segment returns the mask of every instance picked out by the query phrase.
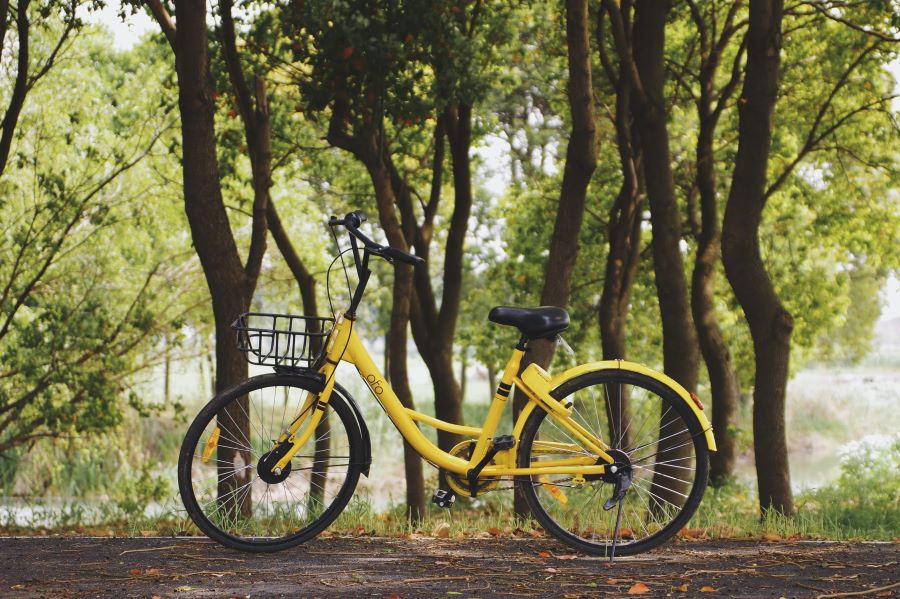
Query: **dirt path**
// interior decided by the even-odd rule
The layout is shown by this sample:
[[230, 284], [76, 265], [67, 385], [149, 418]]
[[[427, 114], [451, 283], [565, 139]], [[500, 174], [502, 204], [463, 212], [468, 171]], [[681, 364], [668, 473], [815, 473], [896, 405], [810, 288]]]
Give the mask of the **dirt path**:
[[871, 597], [900, 597], [900, 544], [778, 543], [735, 541], [682, 542], [638, 557], [617, 559], [613, 565], [602, 559], [571, 555], [563, 546], [541, 539], [406, 540], [362, 537], [321, 539], [275, 555], [242, 554], [196, 538], [134, 538], [0, 538], [0, 597], [391, 597], [473, 597], [506, 596], [560, 597], [624, 596], [639, 582], [649, 589], [643, 596], [814, 597], [838, 592]]

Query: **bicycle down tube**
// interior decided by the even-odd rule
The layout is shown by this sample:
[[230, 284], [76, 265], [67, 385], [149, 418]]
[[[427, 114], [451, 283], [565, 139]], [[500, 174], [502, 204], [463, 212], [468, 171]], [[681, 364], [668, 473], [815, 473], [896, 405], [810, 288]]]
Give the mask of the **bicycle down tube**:
[[[486, 455], [508, 400], [511, 388], [514, 383], [529, 396], [531, 405], [521, 414], [514, 427], [514, 437], [518, 440], [526, 418], [536, 405], [542, 407], [584, 445], [572, 447], [576, 452], [584, 454], [586, 448], [592, 454], [579, 457], [543, 461], [540, 467], [515, 468], [515, 447], [498, 454], [494, 461], [499, 464], [486, 466], [481, 472], [482, 477], [545, 474], [602, 474], [606, 472], [606, 464], [612, 464], [615, 460], [606, 453], [607, 445], [568, 417], [565, 408], [553, 399], [545, 389], [535, 388], [517, 375], [524, 352], [520, 349], [515, 349], [505, 369], [499, 386], [490, 406], [484, 425], [480, 428], [451, 424], [404, 407], [375, 364], [353, 328], [353, 321], [339, 314], [327, 345], [325, 362], [320, 371], [325, 376], [326, 384], [312, 410], [316, 397], [310, 394], [303, 406], [298, 417], [280, 441], [290, 441], [293, 446], [274, 467], [283, 468], [310, 437], [324, 414], [334, 384], [336, 365], [341, 361], [353, 364], [404, 439], [426, 460], [448, 471], [459, 474], [466, 474]], [[467, 461], [441, 450], [422, 433], [416, 422], [460, 434], [478, 436], [471, 458]], [[305, 427], [299, 436], [295, 437], [301, 426]]]

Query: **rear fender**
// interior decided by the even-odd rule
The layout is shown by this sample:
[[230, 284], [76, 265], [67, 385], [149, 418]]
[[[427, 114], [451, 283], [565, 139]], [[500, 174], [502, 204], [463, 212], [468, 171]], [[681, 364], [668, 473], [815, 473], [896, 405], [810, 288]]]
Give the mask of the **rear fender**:
[[607, 370], [623, 370], [638, 373], [656, 380], [675, 391], [679, 397], [692, 411], [698, 419], [702, 427], [709, 450], [715, 452], [717, 448], [710, 423], [699, 404], [699, 400], [694, 400], [686, 389], [673, 379], [664, 374], [637, 363], [621, 360], [607, 360], [584, 364], [565, 371], [551, 378], [549, 387], [554, 390], [550, 394], [555, 397], [556, 390], [566, 382], [589, 373]]

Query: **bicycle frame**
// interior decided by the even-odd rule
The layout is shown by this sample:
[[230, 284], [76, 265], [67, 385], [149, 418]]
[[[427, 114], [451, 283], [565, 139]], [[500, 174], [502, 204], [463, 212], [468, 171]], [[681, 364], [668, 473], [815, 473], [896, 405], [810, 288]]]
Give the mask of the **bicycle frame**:
[[[277, 442], [290, 442], [292, 446], [273, 468], [282, 469], [312, 435], [326, 410], [335, 382], [335, 370], [341, 361], [354, 365], [404, 439], [426, 460], [450, 472], [465, 475], [484, 458], [490, 447], [513, 384], [528, 396], [529, 402], [516, 421], [513, 432], [516, 443], [513, 448], [498, 452], [492, 463], [482, 470], [479, 477], [558, 474], [598, 475], [606, 473], [606, 465], [614, 463], [614, 459], [607, 453], [608, 445], [570, 418], [571, 409], [551, 396], [550, 375], [535, 364], [529, 365], [522, 374], [518, 374], [524, 350], [517, 347], [508, 361], [482, 427], [473, 427], [449, 423], [404, 407], [373, 361], [353, 328], [353, 320], [339, 313], [326, 345], [325, 360], [319, 371], [327, 382], [319, 394], [309, 392], [296, 418]], [[583, 453], [588, 450], [593, 455], [542, 461], [540, 467], [516, 467], [516, 451], [521, 433], [528, 417], [537, 406], [542, 408], [583, 445], [571, 445], [573, 451]], [[468, 461], [440, 449], [423, 434], [416, 423], [478, 439]], [[547, 449], [558, 450], [571, 444], [546, 442]], [[533, 450], [539, 452], [543, 443], [537, 441]]]

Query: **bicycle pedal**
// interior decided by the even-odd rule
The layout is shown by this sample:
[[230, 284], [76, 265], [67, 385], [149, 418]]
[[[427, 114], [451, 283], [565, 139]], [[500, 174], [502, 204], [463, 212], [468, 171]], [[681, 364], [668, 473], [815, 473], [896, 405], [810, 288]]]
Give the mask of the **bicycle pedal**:
[[492, 442], [492, 447], [498, 451], [512, 449], [515, 445], [516, 441], [514, 436], [510, 435], [502, 435], [494, 438]]
[[450, 509], [454, 503], [456, 498], [455, 493], [451, 490], [441, 489], [437, 489], [433, 495], [432, 499], [432, 503], [436, 504], [439, 508]]

